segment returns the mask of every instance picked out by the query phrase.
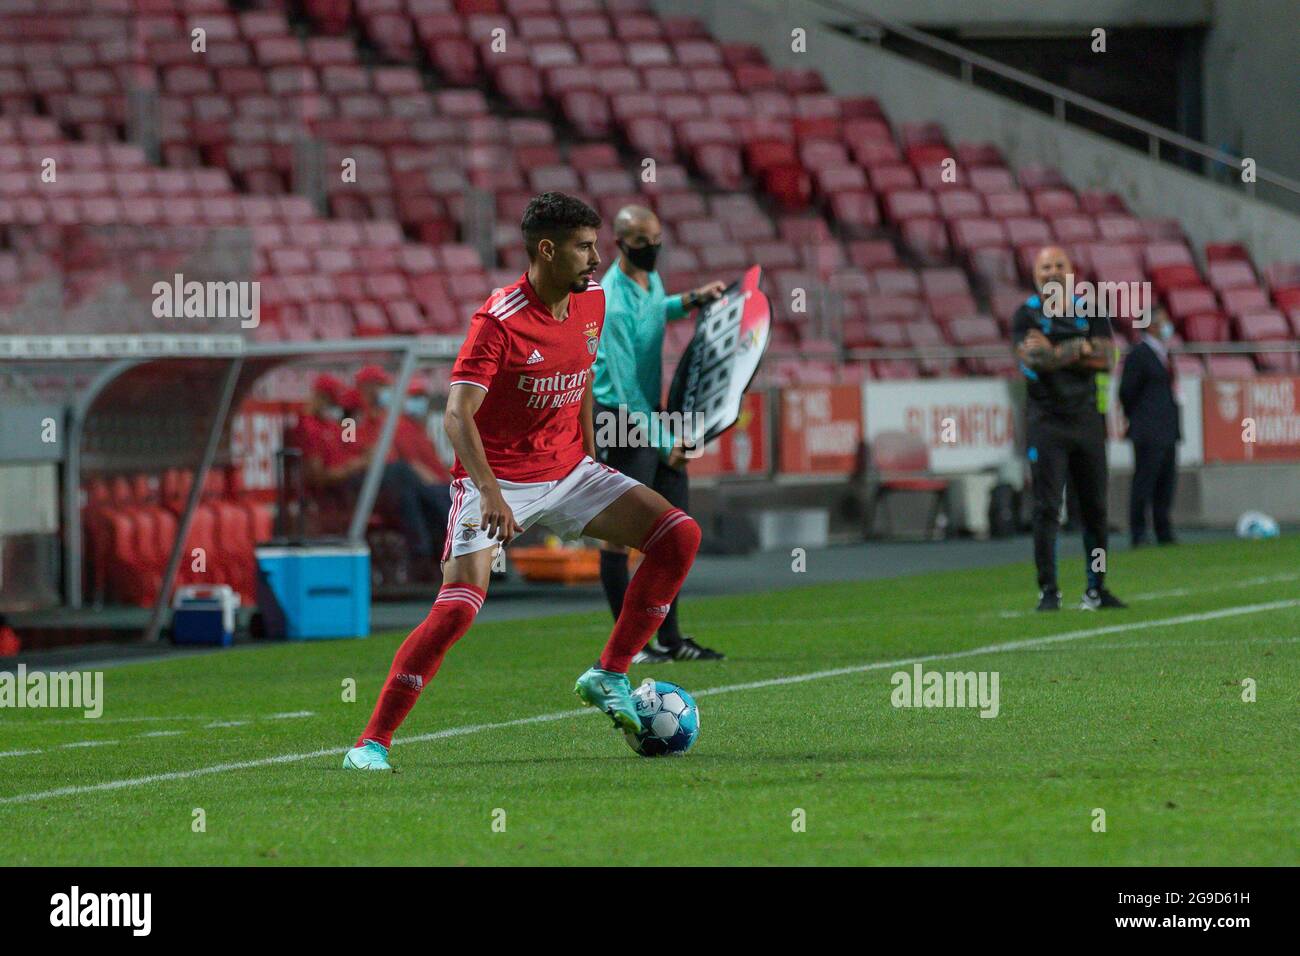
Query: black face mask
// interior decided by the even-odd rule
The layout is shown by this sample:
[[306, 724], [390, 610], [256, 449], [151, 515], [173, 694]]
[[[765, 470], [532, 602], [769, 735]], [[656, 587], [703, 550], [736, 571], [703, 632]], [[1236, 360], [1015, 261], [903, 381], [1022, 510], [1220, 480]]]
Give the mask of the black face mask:
[[649, 245], [639, 248], [631, 248], [621, 241], [617, 244], [621, 252], [635, 268], [649, 272], [654, 271], [657, 258], [662, 247], [662, 243], [654, 245]]

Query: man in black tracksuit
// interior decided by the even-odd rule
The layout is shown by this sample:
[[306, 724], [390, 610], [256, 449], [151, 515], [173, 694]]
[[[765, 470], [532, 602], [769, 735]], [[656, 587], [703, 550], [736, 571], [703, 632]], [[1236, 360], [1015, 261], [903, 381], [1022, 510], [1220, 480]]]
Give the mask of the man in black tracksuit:
[[1036, 256], [1033, 274], [1039, 293], [1027, 299], [1012, 318], [1012, 336], [1020, 366], [1027, 380], [1026, 433], [1033, 494], [1033, 533], [1040, 611], [1060, 610], [1056, 570], [1056, 542], [1067, 472], [1078, 494], [1083, 530], [1087, 584], [1081, 607], [1091, 610], [1125, 607], [1104, 586], [1107, 555], [1107, 493], [1106, 426], [1097, 403], [1096, 373], [1110, 369], [1113, 360], [1110, 323], [1106, 317], [1069, 315], [1081, 302], [1064, 303], [1067, 276], [1073, 272], [1071, 262], [1062, 248], [1046, 247]]

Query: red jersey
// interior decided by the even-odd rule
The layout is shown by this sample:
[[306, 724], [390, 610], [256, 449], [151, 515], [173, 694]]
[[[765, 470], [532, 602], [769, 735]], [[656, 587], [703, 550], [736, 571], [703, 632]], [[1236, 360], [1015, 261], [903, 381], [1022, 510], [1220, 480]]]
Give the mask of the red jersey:
[[[540, 300], [526, 276], [492, 295], [475, 315], [452, 370], [451, 384], [471, 384], [488, 392], [475, 417], [489, 467], [499, 479], [518, 482], [540, 482], [561, 479], [585, 457], [579, 414], [584, 394], [589, 386], [605, 313], [605, 297], [600, 284], [591, 279], [585, 291], [571, 294], [567, 317], [560, 323]], [[458, 458], [451, 473], [458, 478], [468, 477]]]
[[[388, 413], [387, 409], [380, 408], [362, 413], [357, 426], [355, 444], [359, 453], [369, 451], [377, 445]], [[402, 417], [399, 411], [399, 420], [398, 431], [390, 444], [385, 463], [390, 464], [400, 460], [399, 445], [396, 435], [400, 435], [400, 425]]]
[[304, 413], [299, 416], [297, 424], [286, 437], [286, 445], [300, 449], [304, 460], [311, 458], [320, 459], [326, 467], [332, 467], [346, 460], [349, 456], [341, 439], [341, 425], [337, 422]]

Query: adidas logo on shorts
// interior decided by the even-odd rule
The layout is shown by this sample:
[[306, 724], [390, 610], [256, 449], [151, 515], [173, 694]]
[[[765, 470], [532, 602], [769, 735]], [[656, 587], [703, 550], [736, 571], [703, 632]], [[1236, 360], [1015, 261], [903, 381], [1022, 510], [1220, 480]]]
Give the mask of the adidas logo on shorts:
[[529, 365], [539, 363], [545, 360], [538, 350], [534, 349], [525, 363]]

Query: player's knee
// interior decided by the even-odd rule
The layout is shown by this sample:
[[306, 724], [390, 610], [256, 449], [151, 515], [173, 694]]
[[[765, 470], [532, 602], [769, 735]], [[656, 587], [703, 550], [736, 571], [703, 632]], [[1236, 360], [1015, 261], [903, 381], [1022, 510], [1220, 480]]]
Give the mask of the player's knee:
[[481, 607], [486, 595], [483, 590], [473, 586], [453, 583], [443, 586], [433, 606], [432, 612], [447, 622], [447, 626], [439, 629], [444, 633], [454, 633], [458, 638], [471, 625]]
[[697, 522], [683, 512], [679, 512], [680, 515], [664, 536], [661, 547], [677, 561], [688, 562], [693, 560], [700, 547], [702, 532]]

